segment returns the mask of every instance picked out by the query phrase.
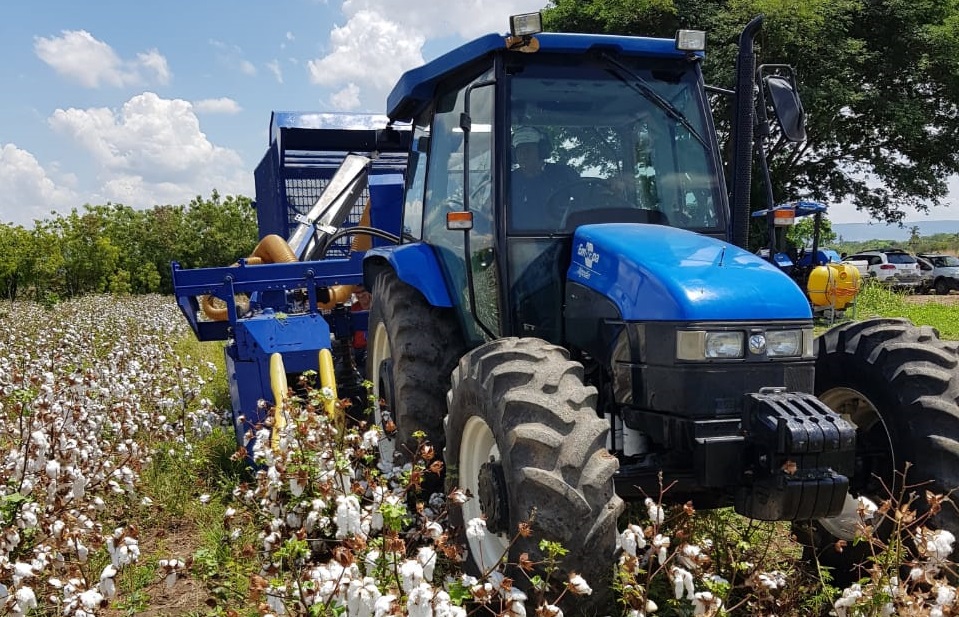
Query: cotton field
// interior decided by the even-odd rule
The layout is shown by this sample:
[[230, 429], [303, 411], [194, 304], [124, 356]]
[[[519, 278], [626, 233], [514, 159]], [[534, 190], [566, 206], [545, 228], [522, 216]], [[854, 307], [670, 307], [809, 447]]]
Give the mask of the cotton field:
[[[954, 538], [947, 532], [926, 529], [910, 503], [862, 504], [863, 531], [867, 536], [880, 516], [895, 521], [909, 543], [874, 544], [881, 563], [847, 589], [833, 589], [807, 564], [801, 564], [787, 527], [746, 521], [730, 513], [700, 514], [690, 503], [664, 508], [662, 494], [638, 503], [621, 526], [618, 554], [609, 563], [615, 581], [605, 589], [562, 567], [563, 546], [541, 545], [545, 560], [533, 564], [527, 556], [484, 573], [463, 573], [465, 547], [457, 530], [449, 528], [449, 512], [473, 497], [460, 490], [429, 494], [417, 489], [443, 467], [426, 441], [414, 462], [403, 467], [385, 466], [378, 456], [379, 430], [365, 423], [363, 410], [328, 405], [330, 392], [305, 385], [284, 408], [286, 426], [272, 440], [265, 425], [256, 436], [257, 469], [231, 485], [221, 480], [207, 493], [178, 479], [180, 496], [215, 514], [222, 562], [207, 556], [156, 554], [140, 544], [152, 520], [139, 520], [136, 514], [164, 508], [142, 481], [155, 462], [173, 457], [191, 457], [208, 436], [220, 431], [232, 435], [228, 414], [201, 395], [210, 379], [224, 379], [211, 364], [174, 353], [176, 343], [193, 337], [171, 299], [157, 296], [124, 297], [92, 296], [47, 309], [33, 304], [0, 304], [0, 615], [68, 615], [134, 614], [149, 607], [149, 597], [134, 609], [120, 590], [124, 575], [139, 564], [151, 563], [153, 579], [141, 585], [172, 587], [178, 579], [195, 578], [200, 588], [212, 580], [230, 592], [206, 603], [211, 615], [313, 615], [451, 617], [474, 615], [559, 617], [584, 603], [599, 614], [645, 617], [652, 615], [807, 615], [831, 611], [837, 615], [956, 615], [956, 592], [948, 577]], [[463, 533], [474, 538], [488, 533], [484, 519], [466, 521]], [[947, 496], [925, 496], [944, 507], [953, 507]], [[515, 534], [534, 534], [533, 525], [523, 525]], [[240, 448], [232, 458], [242, 462], [246, 453]]]
[[[118, 300], [104, 295], [68, 302], [49, 310], [33, 304], [21, 303], [0, 306], [0, 446], [2, 450], [0, 496], [0, 602], [13, 614], [24, 614], [37, 607], [74, 615], [91, 615], [115, 594], [114, 576], [140, 556], [135, 528], [112, 527], [118, 495], [137, 500], [149, 499], [137, 492], [139, 472], [151, 459], [151, 442], [183, 439], [184, 409], [193, 409], [188, 425], [209, 431], [219, 420], [194, 400], [202, 383], [197, 367], [182, 365], [172, 352], [172, 344], [188, 333], [173, 303], [161, 297], [140, 297]], [[91, 554], [100, 550], [108, 551], [109, 563], [96, 571], [89, 570]]]

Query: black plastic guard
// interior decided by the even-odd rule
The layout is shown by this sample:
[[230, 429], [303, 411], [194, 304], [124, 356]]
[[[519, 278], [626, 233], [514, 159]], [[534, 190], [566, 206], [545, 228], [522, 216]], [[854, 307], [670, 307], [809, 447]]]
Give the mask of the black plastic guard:
[[745, 484], [736, 493], [735, 508], [741, 515], [760, 520], [800, 520], [831, 516], [841, 512], [849, 484], [848, 475], [853, 472], [855, 449], [855, 426], [838, 415], [811, 394], [775, 390], [747, 394], [743, 427], [745, 434]]

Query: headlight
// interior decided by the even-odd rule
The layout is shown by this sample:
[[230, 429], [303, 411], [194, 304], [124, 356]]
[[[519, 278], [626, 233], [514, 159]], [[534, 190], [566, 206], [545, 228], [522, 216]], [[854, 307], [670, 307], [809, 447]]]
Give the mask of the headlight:
[[797, 357], [803, 355], [804, 350], [803, 341], [803, 330], [768, 330], [766, 333], [766, 352], [769, 357], [784, 357], [793, 356]]
[[706, 332], [704, 354], [706, 358], [742, 358], [744, 354], [744, 334], [741, 332], [729, 331], [731, 332]]
[[676, 359], [686, 361], [698, 361], [716, 359], [740, 359], [748, 356], [752, 359], [760, 360], [764, 357], [771, 358], [813, 358], [813, 332], [811, 328], [797, 329], [754, 331], [748, 334], [740, 330], [707, 331], [703, 330], [683, 330], [677, 331]]
[[693, 331], [682, 331], [677, 331], [677, 349], [676, 356], [678, 360], [699, 361], [706, 359], [729, 359], [742, 358], [744, 354], [744, 333], [740, 331], [721, 331], [711, 332], [699, 330]]

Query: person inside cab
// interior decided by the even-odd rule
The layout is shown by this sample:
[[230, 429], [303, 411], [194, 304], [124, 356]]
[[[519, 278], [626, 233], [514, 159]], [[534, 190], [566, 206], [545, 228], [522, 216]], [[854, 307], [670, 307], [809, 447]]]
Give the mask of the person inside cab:
[[548, 218], [550, 213], [546, 212], [546, 204], [549, 198], [557, 189], [574, 182], [580, 178], [574, 170], [563, 164], [547, 162], [552, 153], [552, 147], [548, 136], [537, 128], [526, 126], [515, 128], [512, 135], [513, 159], [514, 165], [511, 177], [511, 200], [514, 226], [521, 228], [537, 228], [543, 225], [544, 217]]

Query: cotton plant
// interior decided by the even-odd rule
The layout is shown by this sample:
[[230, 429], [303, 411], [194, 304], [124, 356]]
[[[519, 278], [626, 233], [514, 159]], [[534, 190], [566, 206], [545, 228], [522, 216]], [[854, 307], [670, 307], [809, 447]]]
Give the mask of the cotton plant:
[[[955, 509], [951, 493], [941, 494], [907, 482], [911, 464], [907, 462], [904, 469], [896, 471], [893, 486], [899, 487], [897, 494], [888, 489], [887, 498], [877, 501], [860, 496], [857, 510], [856, 543], [865, 548], [866, 558], [859, 565], [861, 577], [859, 581], [843, 589], [832, 603], [832, 613], [840, 617], [856, 617], [868, 615], [908, 615], [940, 617], [959, 614], [955, 582], [956, 564], [951, 560], [956, 540], [952, 532], [934, 526], [935, 517], [945, 509]], [[844, 550], [846, 543], [840, 540], [832, 550]]]
[[[705, 520], [690, 502], [663, 508], [669, 488], [664, 488], [658, 498], [647, 498], [643, 502], [645, 516], [626, 523], [621, 529], [617, 544], [618, 559], [615, 583], [624, 613], [628, 617], [648, 617], [662, 612], [664, 604], [672, 611], [695, 616], [711, 616], [745, 614], [790, 614], [804, 599], [788, 596], [787, 588], [798, 588], [800, 575], [790, 567], [790, 561], [775, 557], [775, 552], [767, 549], [769, 538], [763, 534], [782, 534], [769, 524], [757, 526], [731, 514], [708, 514]], [[714, 524], [721, 520], [743, 521], [744, 529]], [[754, 548], [744, 535], [736, 541], [737, 534], [746, 532], [759, 534]], [[733, 547], [742, 554], [732, 553]]]
[[[170, 343], [188, 332], [174, 304], [165, 299], [87, 297], [60, 304], [50, 311], [25, 302], [5, 314], [0, 332], [0, 479], [0, 582], [0, 614], [21, 614], [50, 605], [65, 615], [95, 615], [116, 595], [115, 576], [141, 558], [134, 529], [111, 532], [117, 502], [150, 507], [150, 499], [139, 493], [139, 470], [153, 458], [153, 443], [171, 441], [183, 444], [196, 435], [206, 434], [220, 415], [207, 400], [194, 404], [203, 380], [199, 368], [180, 364]], [[103, 550], [111, 564], [102, 573], [89, 570], [92, 553]]]
[[[261, 576], [272, 581], [261, 593], [273, 615], [302, 615], [330, 611], [365, 617], [391, 613], [428, 617], [467, 617], [467, 606], [483, 606], [489, 613], [524, 617], [552, 604], [545, 600], [531, 604], [528, 595], [497, 569], [480, 579], [459, 576], [464, 560], [463, 548], [450, 540], [449, 511], [473, 498], [457, 488], [448, 494], [420, 492], [419, 488], [429, 475], [441, 472], [435, 453], [423, 435], [413, 461], [399, 466], [384, 466], [378, 455], [382, 430], [368, 424], [352, 409], [353, 423], [341, 424], [336, 415], [315, 412], [330, 394], [307, 389], [306, 394], [283, 404], [287, 422], [278, 440], [261, 447], [256, 486], [232, 492], [238, 503], [251, 512], [260, 531]], [[593, 593], [588, 582], [573, 572], [565, 585], [558, 588], [552, 600]], [[482, 518], [466, 521], [466, 533], [475, 538], [488, 532]], [[256, 443], [269, 443], [258, 435]]]

